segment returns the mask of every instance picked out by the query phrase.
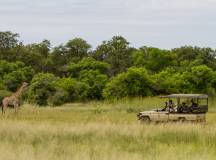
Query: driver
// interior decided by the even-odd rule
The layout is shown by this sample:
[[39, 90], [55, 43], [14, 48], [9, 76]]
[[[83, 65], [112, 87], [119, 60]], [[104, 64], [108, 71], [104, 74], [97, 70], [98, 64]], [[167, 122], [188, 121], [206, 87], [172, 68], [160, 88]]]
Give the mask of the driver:
[[169, 106], [168, 108], [168, 102], [166, 100], [165, 105], [165, 107], [161, 110], [164, 111], [168, 111]]

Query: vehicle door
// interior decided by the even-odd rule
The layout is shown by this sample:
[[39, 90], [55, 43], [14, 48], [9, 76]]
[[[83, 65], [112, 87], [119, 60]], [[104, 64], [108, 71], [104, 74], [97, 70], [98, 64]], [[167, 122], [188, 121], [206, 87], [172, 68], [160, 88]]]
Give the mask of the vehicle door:
[[169, 112], [167, 111], [160, 111], [162, 112], [158, 112], [158, 120], [160, 121], [164, 121], [165, 122], [169, 120]]

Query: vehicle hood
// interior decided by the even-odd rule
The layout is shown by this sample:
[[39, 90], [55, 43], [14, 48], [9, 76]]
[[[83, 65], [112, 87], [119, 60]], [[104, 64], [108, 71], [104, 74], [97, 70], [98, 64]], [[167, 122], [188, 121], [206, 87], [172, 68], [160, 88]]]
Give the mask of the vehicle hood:
[[151, 111], [147, 111], [139, 112], [139, 115], [151, 114], [158, 113], [169, 113], [166, 111], [159, 111], [153, 110]]
[[140, 112], [140, 114], [149, 114], [158, 113], [155, 111], [142, 111], [144, 112]]

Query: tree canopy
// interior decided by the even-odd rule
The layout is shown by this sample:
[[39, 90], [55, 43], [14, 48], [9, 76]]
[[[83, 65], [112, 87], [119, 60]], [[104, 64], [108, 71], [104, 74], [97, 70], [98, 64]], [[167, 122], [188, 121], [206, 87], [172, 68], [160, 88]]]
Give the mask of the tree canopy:
[[203, 48], [195, 46], [184, 46], [172, 49], [162, 49], [143, 45], [139, 48], [132, 47], [128, 40], [121, 36], [115, 36], [110, 39], [103, 42], [94, 48], [84, 39], [75, 37], [63, 44], [51, 47], [50, 41], [46, 39], [40, 42], [31, 44], [22, 44], [19, 34], [7, 31], [5, 32], [0, 32], [0, 90], [3, 95], [13, 92], [18, 88], [23, 81], [30, 82], [28, 91], [25, 97], [29, 102], [41, 105], [60, 105], [64, 103], [70, 102], [92, 100], [98, 100], [114, 98], [130, 97], [143, 96], [141, 97], [173, 93], [205, 93], [214, 96], [216, 92], [216, 50], [211, 48]]

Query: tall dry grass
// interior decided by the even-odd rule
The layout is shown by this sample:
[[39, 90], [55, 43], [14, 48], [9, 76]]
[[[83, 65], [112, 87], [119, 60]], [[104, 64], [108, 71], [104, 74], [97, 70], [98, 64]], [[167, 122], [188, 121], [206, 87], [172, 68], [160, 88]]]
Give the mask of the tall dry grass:
[[216, 156], [216, 120], [213, 106], [211, 106], [211, 111], [207, 116], [207, 124], [175, 123], [157, 124], [143, 125], [138, 122], [136, 118], [136, 111], [154, 108], [160, 104], [162, 100], [155, 98], [151, 98], [143, 99], [139, 98], [137, 99], [124, 99], [120, 101], [111, 102], [92, 102], [84, 104], [68, 104], [62, 107], [52, 108], [48, 107], [44, 108], [40, 108], [26, 104], [23, 108], [20, 109], [18, 114], [14, 114], [12, 110], [7, 110], [6, 116], [0, 116], [0, 159], [5, 160], [50, 160], [72, 160], [108, 160], [112, 159], [125, 160], [137, 160], [148, 159], [152, 160], [179, 159], [201, 160], [205, 159], [214, 160]]

